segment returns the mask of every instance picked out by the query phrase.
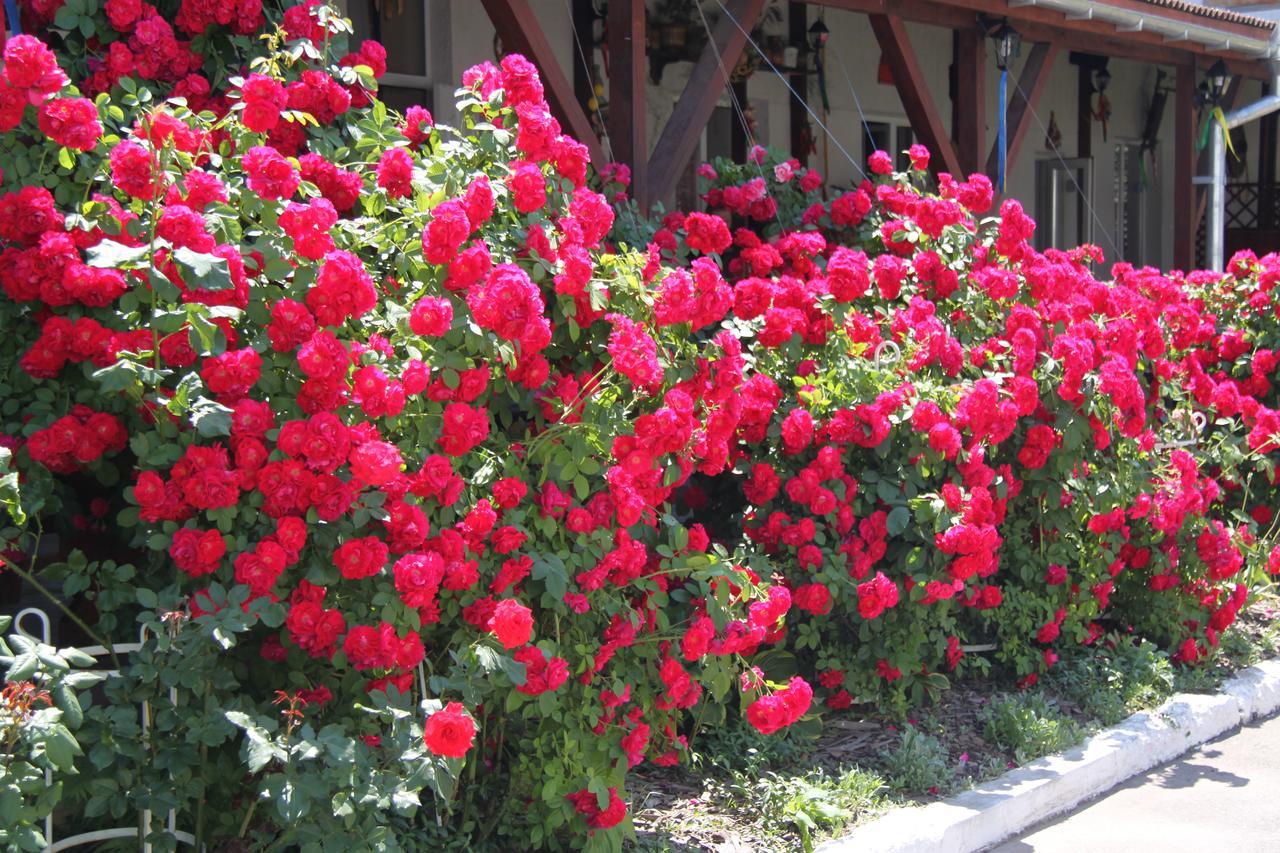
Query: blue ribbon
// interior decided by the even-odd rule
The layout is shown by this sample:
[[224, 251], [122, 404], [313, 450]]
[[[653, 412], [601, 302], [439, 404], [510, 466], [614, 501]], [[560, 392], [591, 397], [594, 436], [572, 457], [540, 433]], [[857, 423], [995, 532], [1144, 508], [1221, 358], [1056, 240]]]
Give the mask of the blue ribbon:
[[9, 35], [14, 36], [21, 33], [20, 18], [16, 0], [4, 0], [6, 18], [9, 25]]

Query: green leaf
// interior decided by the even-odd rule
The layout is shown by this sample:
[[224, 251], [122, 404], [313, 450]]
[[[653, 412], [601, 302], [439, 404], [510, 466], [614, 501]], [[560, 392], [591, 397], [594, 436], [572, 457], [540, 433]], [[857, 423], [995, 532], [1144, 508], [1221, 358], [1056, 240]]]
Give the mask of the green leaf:
[[887, 517], [886, 523], [887, 532], [893, 536], [897, 536], [903, 533], [907, 528], [910, 522], [911, 516], [909, 509], [904, 506], [899, 506], [891, 510]]
[[189, 418], [192, 424], [202, 436], [211, 438], [230, 435], [231, 428], [232, 410], [225, 406], [202, 396], [193, 401]]
[[103, 268], [123, 269], [128, 268], [143, 259], [148, 253], [148, 246], [129, 246], [110, 240], [104, 240], [94, 246], [90, 247], [86, 250], [87, 264], [94, 267]]
[[215, 291], [232, 289], [234, 285], [227, 260], [211, 254], [196, 252], [184, 247], [173, 250], [173, 258], [182, 270], [184, 280], [188, 285], [206, 290]]

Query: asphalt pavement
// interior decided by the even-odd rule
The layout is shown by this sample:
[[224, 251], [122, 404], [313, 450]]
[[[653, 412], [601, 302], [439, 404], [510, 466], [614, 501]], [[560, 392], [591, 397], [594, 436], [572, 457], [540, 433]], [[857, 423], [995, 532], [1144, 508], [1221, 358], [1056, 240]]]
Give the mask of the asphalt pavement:
[[1181, 758], [1128, 781], [1102, 797], [992, 849], [992, 853], [1232, 853], [1280, 853], [1280, 715], [1242, 727], [1198, 747]]

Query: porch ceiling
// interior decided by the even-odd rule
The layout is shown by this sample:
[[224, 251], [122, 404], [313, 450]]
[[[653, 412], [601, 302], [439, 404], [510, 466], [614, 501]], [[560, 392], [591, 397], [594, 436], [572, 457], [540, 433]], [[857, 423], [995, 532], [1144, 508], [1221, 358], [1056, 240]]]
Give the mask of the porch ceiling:
[[[1008, 18], [1028, 42], [1052, 42], [1066, 49], [1177, 67], [1204, 57], [1206, 63], [1222, 57], [1236, 74], [1265, 79], [1273, 76], [1261, 51], [1275, 52], [1275, 24], [1245, 15], [1195, 5], [1178, 0], [1109, 0], [1090, 4], [1090, 11], [1068, 15], [1055, 0], [804, 0], [812, 5], [861, 13], [895, 15], [910, 21], [956, 29], [974, 25], [976, 14]], [[1122, 24], [1108, 20], [1108, 12], [1146, 19], [1142, 25]], [[1184, 30], [1184, 37], [1154, 31], [1157, 24], [1164, 30], [1174, 23]], [[1213, 37], [1212, 45], [1195, 39]]]

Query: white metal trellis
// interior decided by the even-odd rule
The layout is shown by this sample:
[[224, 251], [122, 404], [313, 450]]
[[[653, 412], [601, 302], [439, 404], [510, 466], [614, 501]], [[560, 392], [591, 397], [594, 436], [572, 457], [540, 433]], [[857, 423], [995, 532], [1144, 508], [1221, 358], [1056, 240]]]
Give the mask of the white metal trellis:
[[1192, 438], [1160, 442], [1153, 446], [1155, 450], [1160, 451], [1182, 447], [1194, 446], [1198, 444], [1201, 436], [1208, 423], [1208, 419], [1205, 413], [1200, 411], [1192, 411], [1188, 417], [1185, 410], [1177, 410], [1171, 418], [1171, 422], [1179, 422], [1190, 427]]
[[[152, 810], [141, 810], [136, 826], [105, 828], [81, 833], [59, 840], [55, 838], [52, 812], [45, 820], [46, 853], [52, 853], [102, 841], [133, 838], [139, 839], [141, 853], [151, 853], [152, 845], [145, 839], [152, 830]], [[47, 613], [34, 607], [28, 607], [18, 612], [12, 625], [19, 633], [52, 646], [51, 620]], [[96, 658], [138, 652], [147, 639], [147, 632], [144, 626], [140, 631], [139, 643], [115, 643], [109, 649], [101, 645], [81, 647], [80, 650]], [[166, 821], [166, 829], [179, 843], [195, 845], [194, 835], [176, 830], [176, 811], [169, 810]], [[144, 701], [140, 706], [142, 736], [146, 739], [150, 726], [150, 704]], [[39, 621], [39, 635], [33, 634], [22, 627], [25, 617]], [[119, 670], [103, 669], [108, 676], [119, 677]], [[52, 770], [46, 770], [46, 785], [52, 785]], [[176, 689], [170, 689], [170, 700], [176, 704]]]

